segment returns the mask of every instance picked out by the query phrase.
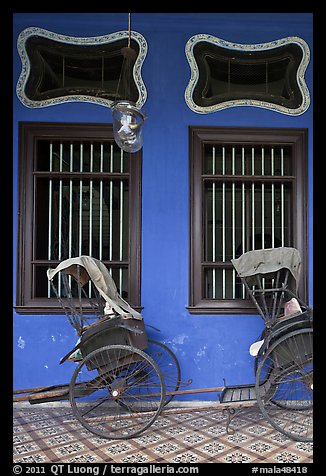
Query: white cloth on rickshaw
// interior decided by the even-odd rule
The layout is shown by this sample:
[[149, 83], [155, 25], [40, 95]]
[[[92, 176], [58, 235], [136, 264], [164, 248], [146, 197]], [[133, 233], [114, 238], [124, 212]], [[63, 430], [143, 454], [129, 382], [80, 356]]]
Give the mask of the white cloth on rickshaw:
[[257, 355], [260, 349], [264, 342], [264, 340], [261, 340], [257, 341], [252, 344], [251, 345], [249, 351], [250, 355], [254, 356], [258, 356]]
[[80, 267], [80, 282], [82, 287], [90, 280], [92, 281], [99, 292], [108, 305], [124, 318], [130, 318], [141, 319], [143, 318], [141, 314], [130, 306], [119, 294], [114, 281], [106, 266], [99, 260], [90, 256], [83, 255], [78, 257], [68, 259], [63, 261], [54, 269], [49, 268], [47, 271], [47, 277], [51, 281], [58, 272], [63, 271], [77, 279], [78, 275], [77, 270], [77, 265], [81, 266], [86, 272], [85, 274]]
[[[295, 292], [297, 291], [301, 268], [301, 259], [299, 251], [297, 249], [290, 247], [281, 247], [277, 248], [271, 248], [248, 251], [243, 254], [238, 258], [230, 259], [240, 278], [247, 278], [246, 280], [249, 285], [254, 283], [255, 276], [260, 274], [267, 275], [277, 272], [279, 270], [284, 268], [289, 270], [293, 279], [289, 279], [288, 287]], [[249, 278], [253, 277], [252, 280]]]

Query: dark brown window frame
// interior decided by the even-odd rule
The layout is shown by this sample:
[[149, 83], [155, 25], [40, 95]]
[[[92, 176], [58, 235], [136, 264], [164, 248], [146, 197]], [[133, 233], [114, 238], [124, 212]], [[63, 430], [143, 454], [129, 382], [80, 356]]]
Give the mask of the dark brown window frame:
[[[34, 246], [33, 239], [35, 235], [33, 219], [34, 213], [33, 183], [34, 177], [34, 166], [33, 153], [37, 139], [59, 139], [113, 140], [113, 124], [77, 123], [19, 122], [19, 188], [18, 223], [17, 266], [17, 293], [15, 309], [17, 313], [32, 314], [42, 313], [47, 314], [63, 313], [56, 298], [35, 298], [32, 294], [32, 264], [34, 259], [33, 252]], [[131, 197], [129, 219], [129, 266], [128, 270], [129, 292], [128, 302], [136, 309], [140, 309], [141, 279], [141, 196], [142, 152], [140, 151], [131, 155], [130, 165], [129, 192]], [[51, 267], [55, 267], [58, 262], [50, 262]]]
[[187, 308], [191, 314], [256, 314], [257, 312], [250, 300], [243, 299], [223, 300], [204, 299], [202, 290], [204, 262], [203, 255], [203, 204], [202, 159], [205, 144], [229, 143], [250, 144], [273, 144], [293, 147], [293, 170], [294, 178], [291, 209], [292, 213], [292, 223], [293, 241], [292, 246], [296, 247], [301, 253], [302, 263], [301, 279], [299, 285], [299, 296], [307, 302], [308, 298], [307, 273], [307, 238], [307, 188], [308, 172], [307, 129], [226, 127], [202, 126], [189, 126], [189, 181], [190, 185], [189, 248], [189, 304]]

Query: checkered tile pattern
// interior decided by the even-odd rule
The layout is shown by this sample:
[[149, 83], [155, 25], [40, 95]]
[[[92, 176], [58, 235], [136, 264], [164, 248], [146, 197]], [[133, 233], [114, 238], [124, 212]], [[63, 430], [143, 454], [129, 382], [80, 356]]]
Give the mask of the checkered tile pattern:
[[232, 421], [230, 426], [235, 432], [226, 432], [226, 415], [220, 410], [200, 410], [184, 413], [163, 414], [143, 433], [137, 438], [126, 440], [109, 440], [98, 437], [83, 428], [81, 424], [74, 420], [69, 407], [51, 407], [45, 404], [32, 407], [18, 407], [14, 409], [14, 436], [13, 457], [14, 463], [44, 463], [49, 462], [58, 463], [100, 463], [104, 462], [117, 463], [248, 463], [311, 463], [313, 459], [313, 443], [294, 442], [273, 429], [263, 418], [257, 407], [243, 409]]

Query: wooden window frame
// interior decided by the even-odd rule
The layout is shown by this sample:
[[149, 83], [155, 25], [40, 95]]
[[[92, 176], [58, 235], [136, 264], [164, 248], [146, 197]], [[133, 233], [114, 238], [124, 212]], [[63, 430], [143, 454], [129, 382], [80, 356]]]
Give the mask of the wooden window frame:
[[[28, 314], [62, 314], [62, 310], [56, 298], [33, 298], [33, 275], [32, 268], [35, 263], [34, 254], [35, 245], [34, 240], [35, 235], [34, 206], [34, 191], [35, 159], [34, 152], [37, 140], [42, 139], [65, 140], [73, 139], [98, 140], [113, 140], [113, 129], [112, 124], [80, 123], [55, 123], [33, 122], [19, 122], [19, 190], [18, 219], [17, 268], [17, 292], [15, 309], [17, 313]], [[129, 261], [128, 273], [129, 295], [128, 300], [131, 306], [139, 310], [141, 306], [140, 302], [141, 280], [140, 274], [141, 268], [141, 187], [142, 163], [142, 152], [132, 154], [130, 162], [129, 193], [131, 197], [129, 215]], [[58, 262], [49, 262], [49, 267], [55, 267]]]
[[187, 308], [191, 314], [256, 314], [257, 310], [249, 299], [223, 299], [219, 300], [207, 299], [203, 298], [203, 270], [205, 266], [203, 252], [204, 227], [203, 220], [204, 207], [203, 198], [202, 161], [205, 145], [222, 143], [229, 144], [253, 145], [258, 144], [289, 146], [293, 147], [293, 173], [294, 177], [291, 206], [293, 243], [291, 245], [300, 251], [302, 260], [301, 277], [298, 290], [300, 298], [307, 302], [308, 298], [307, 273], [308, 248], [307, 243], [308, 239], [307, 228], [308, 212], [307, 208], [308, 168], [307, 135], [307, 129], [270, 128], [223, 127], [205, 126], [189, 126], [189, 180], [190, 184], [189, 249], [189, 304]]

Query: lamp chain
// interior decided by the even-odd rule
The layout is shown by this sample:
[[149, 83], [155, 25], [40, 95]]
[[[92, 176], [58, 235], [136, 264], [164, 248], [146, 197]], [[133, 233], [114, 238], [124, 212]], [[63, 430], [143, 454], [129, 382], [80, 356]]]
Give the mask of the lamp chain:
[[[118, 92], [119, 91], [122, 74], [125, 64], [126, 62], [129, 67], [130, 67], [130, 58], [125, 55], [124, 55], [119, 77], [114, 101], [116, 101], [117, 100]], [[127, 47], [130, 48], [131, 42], [131, 13], [128, 13], [128, 42]], [[129, 92], [130, 88], [130, 78], [127, 78], [127, 89]], [[125, 96], [127, 92], [128, 91], [125, 91]]]

